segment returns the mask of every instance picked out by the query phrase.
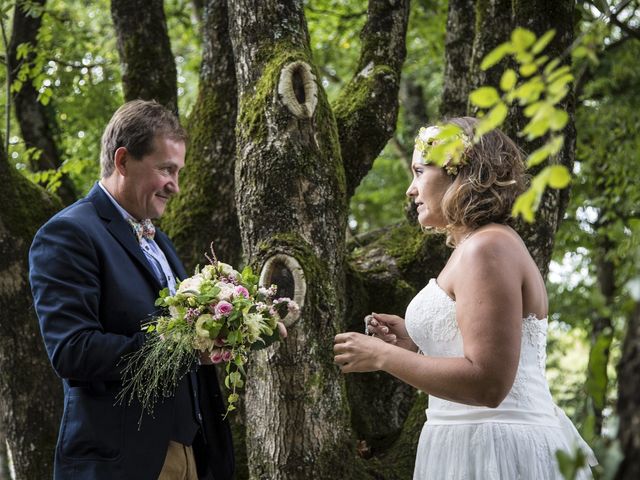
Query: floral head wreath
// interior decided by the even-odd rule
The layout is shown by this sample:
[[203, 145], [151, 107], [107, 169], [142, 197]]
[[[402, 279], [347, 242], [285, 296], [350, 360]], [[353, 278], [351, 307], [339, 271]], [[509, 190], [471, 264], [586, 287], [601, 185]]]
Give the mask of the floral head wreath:
[[424, 164], [434, 164], [444, 168], [447, 174], [453, 176], [457, 175], [460, 167], [466, 165], [469, 159], [468, 152], [472, 148], [473, 144], [467, 135], [463, 132], [461, 128], [452, 124], [441, 127], [439, 126], [421, 127], [415, 141], [415, 148], [422, 153], [421, 157]]

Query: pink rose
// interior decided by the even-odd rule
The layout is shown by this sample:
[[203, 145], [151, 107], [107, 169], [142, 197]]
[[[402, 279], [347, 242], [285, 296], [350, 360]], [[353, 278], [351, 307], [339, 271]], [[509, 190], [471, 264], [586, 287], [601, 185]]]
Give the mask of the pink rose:
[[230, 303], [226, 301], [222, 300], [216, 305], [215, 309], [215, 313], [219, 315], [226, 315], [230, 313], [233, 309], [233, 305]]
[[249, 293], [247, 289], [244, 287], [240, 285], [239, 285], [235, 287], [234, 292], [234, 296], [244, 296], [242, 297], [247, 298], [249, 297]]
[[231, 358], [232, 354], [233, 353], [229, 350], [224, 349], [222, 355], [222, 359], [224, 362], [228, 362]]
[[221, 363], [223, 360], [223, 352], [219, 349], [217, 349], [211, 353], [210, 358], [211, 362], [215, 364]]

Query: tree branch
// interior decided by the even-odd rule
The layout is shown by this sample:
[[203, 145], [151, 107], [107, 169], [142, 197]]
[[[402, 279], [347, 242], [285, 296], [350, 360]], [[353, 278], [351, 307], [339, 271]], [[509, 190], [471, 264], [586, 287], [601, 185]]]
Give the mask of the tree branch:
[[351, 196], [362, 179], [370, 169], [375, 159], [393, 133], [397, 118], [401, 69], [406, 53], [405, 41], [409, 9], [409, 1], [403, 0], [394, 3], [378, 0], [370, 0], [367, 21], [361, 33], [362, 49], [357, 69], [357, 73], [343, 89], [334, 105], [334, 112], [338, 128], [340, 143], [347, 181], [347, 195]]

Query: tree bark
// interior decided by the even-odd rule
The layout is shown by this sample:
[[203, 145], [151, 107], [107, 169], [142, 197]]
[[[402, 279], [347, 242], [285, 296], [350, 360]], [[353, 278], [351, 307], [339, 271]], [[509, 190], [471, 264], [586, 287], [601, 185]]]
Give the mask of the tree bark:
[[251, 478], [289, 479], [318, 478], [353, 478], [353, 453], [343, 377], [332, 361], [332, 339], [341, 328], [344, 315], [344, 241], [347, 207], [344, 175], [334, 118], [323, 91], [316, 81], [317, 71], [311, 61], [308, 33], [301, 3], [241, 0], [229, 3], [230, 32], [236, 64], [239, 98], [237, 133], [236, 193], [243, 249], [249, 263], [258, 267], [274, 254], [285, 254], [296, 259], [303, 268], [306, 282], [305, 302], [300, 319], [290, 327], [287, 340], [253, 356], [246, 390], [247, 440]]
[[624, 460], [620, 465], [616, 476], [616, 480], [634, 480], [640, 477], [640, 417], [640, 397], [638, 393], [640, 389], [640, 302], [636, 302], [635, 308], [629, 319], [627, 332], [623, 347], [622, 355], [618, 368], [618, 377], [619, 393], [618, 402], [619, 430], [618, 435], [624, 455]]
[[6, 439], [4, 434], [0, 429], [0, 480], [11, 480], [9, 468], [9, 463], [7, 447]]
[[378, 155], [395, 130], [398, 110], [398, 94], [402, 67], [406, 54], [405, 41], [409, 10], [409, 0], [401, 0], [394, 2], [375, 0], [369, 0], [367, 21], [361, 33], [362, 49], [357, 68], [357, 72], [340, 94], [333, 107], [338, 128], [342, 156], [346, 173], [347, 195], [351, 196], [362, 179], [367, 174]]
[[463, 116], [467, 114], [468, 108], [468, 99], [470, 80], [470, 68], [472, 64], [473, 44], [470, 40], [474, 38], [476, 14], [475, 0], [449, 0], [447, 24], [445, 42], [445, 49], [444, 84], [440, 112], [442, 116], [447, 117]]
[[[55, 113], [48, 110], [38, 99], [38, 92], [32, 83], [32, 78], [28, 77], [19, 90], [12, 93], [12, 99], [15, 108], [15, 112], [26, 147], [38, 149], [39, 154], [35, 155], [31, 163], [31, 170], [36, 171], [54, 170], [62, 166], [62, 159], [54, 138], [55, 124]], [[7, 70], [10, 76], [11, 84], [14, 85], [22, 65], [32, 63], [36, 55], [33, 51], [23, 58], [19, 60], [17, 56], [18, 47], [22, 44], [28, 44], [33, 48], [37, 48], [37, 35], [42, 22], [42, 15], [27, 15], [24, 10], [26, 2], [18, 1], [14, 10], [12, 33], [9, 45]], [[62, 174], [61, 183], [56, 192], [66, 205], [77, 200], [77, 193], [67, 174]], [[45, 6], [46, 0], [35, 0], [33, 3], [41, 7]]]
[[[466, 98], [473, 89], [483, 85], [498, 86], [500, 78], [506, 64], [504, 60], [486, 71], [480, 69], [481, 60], [497, 46], [509, 39], [512, 31], [519, 26], [530, 29], [539, 37], [552, 28], [556, 30], [556, 36], [544, 52], [551, 58], [558, 57], [564, 54], [573, 41], [573, 18], [574, 2], [567, 0], [560, 1], [544, 0], [529, 1], [521, 0], [475, 0], [475, 34], [467, 83], [461, 82], [454, 67], [448, 70], [453, 76], [445, 76], [445, 91], [458, 92], [458, 99]], [[543, 196], [534, 223], [517, 222], [516, 227], [545, 278], [547, 274], [557, 229], [567, 207], [569, 188], [561, 190], [548, 189]], [[552, 161], [565, 165], [571, 172], [575, 156], [574, 98], [570, 94], [562, 106], [570, 114], [570, 119], [564, 131], [565, 143], [562, 152]], [[539, 146], [540, 141], [529, 143], [516, 135], [528, 121], [520, 108], [513, 108], [503, 129], [527, 154]], [[450, 5], [448, 24], [468, 25], [468, 4], [461, 0], [457, 0]], [[453, 43], [456, 49], [453, 57], [465, 55], [466, 50], [462, 49], [459, 43]], [[461, 100], [452, 103], [444, 102], [443, 107], [458, 110]], [[448, 38], [458, 38], [452, 32]], [[535, 169], [530, 172], [534, 175], [540, 169]], [[446, 116], [454, 112], [442, 111]], [[459, 21], [460, 16], [467, 20]], [[469, 109], [468, 114], [474, 113]]]
[[[574, 2], [569, 0], [558, 1], [554, 0], [514, 0], [513, 9], [515, 26], [522, 26], [532, 31], [539, 37], [552, 28], [556, 31], [556, 35], [544, 52], [551, 58], [564, 58], [563, 64], [570, 65], [571, 57], [567, 52], [574, 39]], [[517, 228], [527, 245], [542, 274], [546, 278], [553, 250], [555, 235], [564, 216], [569, 200], [570, 188], [563, 189], [547, 189], [543, 196], [538, 209], [535, 222], [531, 224], [519, 222]], [[549, 162], [565, 165], [571, 173], [574, 164], [576, 141], [575, 118], [575, 100], [571, 92], [560, 105], [571, 117], [563, 131], [565, 138], [563, 150]], [[513, 131], [509, 131], [513, 138], [515, 131], [521, 131], [527, 122], [521, 109], [518, 109], [517, 114], [511, 116]], [[519, 145], [525, 152], [529, 153], [540, 146], [539, 142], [527, 143], [520, 140]], [[543, 166], [531, 170], [531, 174], [536, 174]]]
[[189, 270], [197, 264], [202, 264], [211, 242], [219, 259], [233, 265], [240, 265], [242, 247], [235, 203], [235, 125], [237, 110], [237, 101], [234, 59], [228, 29], [227, 2], [223, 0], [208, 0], [203, 13], [203, 53], [200, 74], [198, 99], [186, 125], [190, 138], [185, 167], [181, 176], [181, 192], [170, 204], [162, 223], [173, 240], [180, 255]]
[[117, 44], [121, 65], [124, 96], [127, 101], [136, 99], [155, 100], [178, 114], [177, 91], [177, 71], [169, 39], [162, 0], [111, 0], [111, 13], [117, 36]]
[[0, 337], [0, 428], [5, 434], [18, 480], [53, 478], [53, 458], [62, 406], [61, 386], [49, 363], [32, 305], [33, 301], [28, 282], [28, 251], [31, 240], [39, 226], [62, 206], [41, 188], [31, 183], [11, 166], [10, 166], [3, 149], [0, 153], [0, 175], [3, 185], [0, 204], [12, 207], [0, 209], [0, 329], [3, 333]]

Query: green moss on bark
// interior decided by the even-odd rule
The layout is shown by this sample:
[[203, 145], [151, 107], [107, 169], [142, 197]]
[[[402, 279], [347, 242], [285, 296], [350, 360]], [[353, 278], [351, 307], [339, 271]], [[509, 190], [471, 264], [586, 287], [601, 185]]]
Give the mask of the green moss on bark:
[[4, 186], [0, 191], [0, 204], [11, 208], [4, 208], [0, 218], [10, 236], [28, 241], [32, 239], [36, 232], [49, 218], [63, 207], [62, 203], [58, 197], [47, 192], [41, 187], [30, 181], [9, 165], [3, 168]]
[[288, 63], [296, 61], [302, 61], [312, 64], [310, 52], [299, 48], [289, 42], [280, 42], [269, 46], [258, 53], [258, 58], [263, 60], [264, 66], [261, 75], [250, 93], [246, 93], [241, 96], [239, 106], [238, 126], [241, 134], [255, 142], [258, 142], [266, 138], [267, 128], [269, 123], [265, 117], [268, 108], [277, 92], [277, 87], [282, 67]]

